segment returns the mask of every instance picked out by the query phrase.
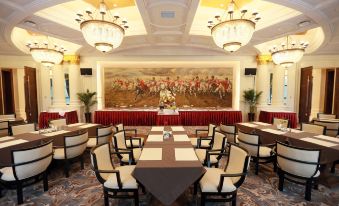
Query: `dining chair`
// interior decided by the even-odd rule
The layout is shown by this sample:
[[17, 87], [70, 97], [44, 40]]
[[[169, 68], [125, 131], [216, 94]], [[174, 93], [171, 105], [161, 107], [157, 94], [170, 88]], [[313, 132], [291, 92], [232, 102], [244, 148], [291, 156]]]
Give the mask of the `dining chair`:
[[314, 120], [314, 122], [312, 122], [316, 125], [319, 125], [327, 127], [325, 129], [325, 135], [326, 135], [330, 136], [335, 137], [339, 135], [339, 122], [331, 122], [318, 120]]
[[231, 142], [238, 144], [239, 140], [238, 142], [238, 135], [236, 131], [236, 126], [234, 125], [228, 125], [220, 124], [220, 131], [226, 134], [227, 139], [230, 143]]
[[303, 131], [316, 134], [320, 135], [324, 135], [325, 133], [326, 127], [321, 125], [312, 124], [306, 123], [301, 123], [301, 128], [299, 128]]
[[318, 178], [320, 175], [319, 166], [320, 168], [320, 149], [310, 149], [298, 147], [279, 142], [276, 142], [277, 162], [278, 173], [279, 179], [279, 185], [278, 189], [283, 192], [284, 181], [285, 179], [298, 184], [302, 184], [306, 185], [305, 194], [305, 200], [311, 201], [311, 196], [312, 186], [317, 188], [318, 182]]
[[36, 131], [35, 128], [36, 128], [36, 124], [34, 123], [31, 123], [27, 124], [23, 124], [19, 125], [11, 126], [11, 129], [12, 135], [17, 135], [25, 133], [28, 133]]
[[[250, 159], [249, 153], [243, 148], [235, 144], [230, 143], [230, 148], [228, 154], [224, 153], [222, 155], [228, 156], [227, 162], [224, 168], [211, 168], [205, 167], [206, 172], [199, 182], [201, 193], [201, 206], [205, 206], [205, 202], [211, 201], [216, 202], [231, 202], [232, 206], [236, 206], [237, 194], [237, 189], [241, 186], [244, 181], [247, 174], [249, 165]], [[214, 196], [214, 198], [209, 199], [208, 196]]]
[[12, 162], [11, 166], [0, 169], [0, 184], [9, 189], [16, 188], [17, 196], [17, 203], [22, 205], [23, 201], [23, 187], [31, 185], [43, 179], [43, 187], [44, 191], [48, 191], [48, 175], [47, 171], [46, 171], [52, 160], [53, 153], [52, 140], [34, 147], [24, 148], [20, 149], [11, 151]]
[[8, 136], [9, 134], [9, 121], [0, 121], [0, 137]]
[[51, 126], [57, 127], [66, 126], [67, 124], [66, 119], [64, 118], [59, 118], [61, 119], [57, 119], [49, 120], [49, 127], [53, 127]]
[[77, 134], [64, 136], [64, 142], [63, 146], [54, 146], [54, 152], [53, 159], [64, 162], [64, 172], [66, 177], [69, 177], [70, 164], [75, 160], [80, 160], [81, 165], [81, 169], [84, 169], [84, 165], [83, 154], [86, 149], [88, 138], [88, 131]]
[[96, 136], [89, 136], [89, 139], [87, 143], [87, 147], [90, 148], [91, 148], [97, 145], [109, 142], [111, 137], [112, 137], [113, 132], [112, 130], [112, 126], [104, 126], [96, 128]]
[[317, 113], [317, 119], [321, 120], [322, 119], [336, 119], [336, 114], [331, 114]]
[[[209, 124], [208, 129], [197, 129], [196, 131], [195, 138], [190, 138], [191, 144], [195, 147], [206, 148], [210, 148], [211, 146], [211, 141], [214, 135], [216, 129], [216, 125], [212, 124]], [[201, 133], [207, 134], [207, 136], [201, 136], [200, 137]], [[200, 145], [198, 145], [198, 143], [200, 140]], [[200, 139], [199, 141], [197, 140]]]
[[3, 119], [15, 119], [16, 118], [16, 114], [6, 114], [4, 115], [0, 115], [0, 120]]
[[274, 169], [275, 172], [276, 170], [276, 166], [275, 159], [276, 161], [276, 156], [272, 149], [275, 145], [275, 143], [271, 144], [265, 144], [265, 145], [261, 143], [260, 136], [256, 134], [252, 134], [243, 132], [244, 131], [239, 131], [238, 134], [239, 145], [246, 149], [250, 154], [252, 159], [255, 164], [255, 174], [258, 175], [259, 168], [259, 164], [273, 163]]
[[219, 163], [219, 159], [220, 160], [222, 156], [221, 154], [225, 152], [227, 145], [227, 138], [225, 134], [221, 132], [216, 131], [214, 135], [213, 141], [211, 145], [211, 149], [205, 149], [199, 148], [195, 149], [196, 154], [199, 160], [200, 161], [204, 164], [202, 165], [210, 166], [208, 167], [213, 166], [218, 167]]
[[273, 125], [276, 126], [280, 125], [284, 128], [288, 128], [289, 126], [289, 120], [287, 119], [277, 118], [273, 118]]
[[[119, 131], [113, 135], [112, 142], [115, 152], [120, 153], [116, 156], [118, 156], [121, 165], [124, 165], [128, 163], [130, 159], [130, 155], [131, 156], [132, 162], [132, 164], [136, 164], [137, 160], [138, 161], [142, 151], [142, 149], [141, 140], [138, 148], [127, 148], [126, 143], [125, 131]], [[122, 152], [126, 152], [127, 153], [122, 153]]]
[[[135, 165], [128, 165], [116, 167], [114, 166], [111, 155], [118, 154], [120, 155], [125, 154], [132, 154], [129, 152], [124, 151], [122, 152], [111, 152], [111, 148], [108, 142], [100, 145], [98, 145], [92, 148], [90, 153], [91, 155], [91, 167], [95, 174], [98, 180], [103, 186], [104, 200], [105, 206], [109, 206], [109, 198], [134, 198], [134, 205], [139, 206], [138, 184], [132, 175], [133, 170], [134, 172]], [[131, 163], [131, 156], [128, 162]], [[134, 195], [130, 195], [131, 192]]]
[[[140, 143], [142, 145], [144, 145], [144, 138], [140, 137], [137, 137], [137, 129], [126, 129], [122, 123], [115, 125], [115, 132], [125, 131], [126, 141], [126, 147], [129, 148], [134, 148], [139, 147]], [[130, 134], [131, 131], [134, 134]]]

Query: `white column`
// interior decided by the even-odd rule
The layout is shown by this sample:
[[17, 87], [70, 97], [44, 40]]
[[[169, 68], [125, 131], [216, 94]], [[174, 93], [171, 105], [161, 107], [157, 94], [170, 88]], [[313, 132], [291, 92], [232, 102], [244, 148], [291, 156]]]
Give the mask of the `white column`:
[[279, 109], [279, 108], [284, 107], [283, 91], [284, 85], [284, 74], [285, 68], [276, 65], [273, 69], [274, 70], [273, 75], [273, 89], [272, 102], [272, 106], [273, 106]]
[[50, 80], [53, 74], [53, 70], [52, 68], [42, 67], [40, 69], [40, 84], [41, 100], [42, 98], [40, 109], [41, 107], [41, 111], [47, 111], [49, 107], [51, 107], [52, 104], [51, 97]]
[[61, 65], [54, 65], [53, 70], [53, 103], [52, 107], [56, 108], [62, 108], [66, 106], [65, 95], [65, 82], [63, 66]]
[[267, 105], [269, 96], [270, 78], [270, 74], [269, 70], [272, 65], [270, 64], [260, 64], [262, 65], [258, 65], [257, 69], [256, 82], [256, 91], [258, 92], [262, 91], [263, 92], [259, 100], [258, 104], [262, 106], [263, 106]]
[[80, 105], [80, 101], [78, 99], [77, 94], [80, 90], [80, 65], [76, 64], [70, 64], [69, 67], [69, 81], [70, 99], [70, 105], [73, 106], [78, 106]]

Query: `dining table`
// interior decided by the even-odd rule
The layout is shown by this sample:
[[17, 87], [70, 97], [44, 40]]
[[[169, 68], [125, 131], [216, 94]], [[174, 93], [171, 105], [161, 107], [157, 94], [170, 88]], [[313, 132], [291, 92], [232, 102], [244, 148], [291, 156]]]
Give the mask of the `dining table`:
[[236, 124], [238, 130], [248, 133], [258, 134], [260, 136], [260, 140], [262, 144], [271, 144], [277, 141], [288, 143], [294, 146], [298, 147], [316, 149], [320, 149], [321, 153], [320, 156], [321, 172], [320, 183], [329, 187], [334, 187], [339, 185], [339, 177], [329, 173], [329, 169], [334, 161], [339, 160], [339, 138], [316, 134], [303, 131], [296, 129], [287, 129], [285, 130], [279, 129], [274, 125], [262, 122], [246, 122]]
[[157, 127], [152, 127], [142, 151], [141, 155], [132, 174], [138, 182], [142, 184], [150, 193], [162, 203], [166, 205], [172, 204], [187, 188], [204, 175], [206, 171], [196, 155], [193, 147], [189, 139], [185, 130], [182, 126], [155, 126]]

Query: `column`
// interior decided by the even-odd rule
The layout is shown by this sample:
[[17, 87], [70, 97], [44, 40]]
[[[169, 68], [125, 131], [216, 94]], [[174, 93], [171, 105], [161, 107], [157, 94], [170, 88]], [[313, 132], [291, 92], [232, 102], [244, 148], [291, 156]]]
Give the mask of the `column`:
[[64, 58], [64, 62], [67, 62], [68, 64], [69, 78], [70, 106], [78, 106], [80, 105], [80, 101], [78, 99], [77, 94], [80, 90], [80, 57], [76, 55], [65, 55]]
[[273, 90], [272, 101], [272, 105], [278, 109], [280, 109], [282, 110], [284, 106], [283, 92], [284, 86], [284, 78], [285, 68], [281, 66], [277, 65], [275, 65], [273, 69]]
[[52, 68], [53, 76], [53, 102], [52, 107], [55, 108], [63, 108], [66, 106], [65, 95], [65, 82], [63, 66], [61, 65], [54, 65], [53, 70]]
[[256, 86], [256, 91], [258, 92], [262, 91], [263, 92], [258, 102], [258, 106], [261, 107], [267, 106], [269, 97], [270, 77], [270, 69], [273, 65], [271, 55], [269, 54], [262, 54], [257, 56], [257, 65]]
[[40, 67], [40, 87], [41, 99], [40, 97], [41, 106], [40, 104], [41, 111], [47, 111], [49, 107], [51, 107], [52, 106], [50, 82], [50, 79], [53, 78], [53, 70], [52, 68], [42, 67], [44, 66]]

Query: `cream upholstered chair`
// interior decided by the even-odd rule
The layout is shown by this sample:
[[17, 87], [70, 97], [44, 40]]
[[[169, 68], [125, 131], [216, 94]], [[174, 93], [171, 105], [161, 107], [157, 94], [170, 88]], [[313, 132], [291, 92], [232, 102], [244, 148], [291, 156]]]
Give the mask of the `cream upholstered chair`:
[[273, 119], [273, 125], [276, 126], [280, 125], [284, 128], [288, 128], [289, 126], [289, 121], [288, 119], [274, 118]]
[[66, 126], [67, 124], [66, 119], [64, 118], [61, 118], [59, 119], [50, 120], [49, 123], [49, 127], [57, 127]]
[[69, 177], [69, 173], [71, 160], [80, 159], [81, 165], [81, 169], [85, 168], [84, 167], [83, 154], [86, 149], [88, 139], [88, 135], [87, 131], [82, 133], [73, 135], [64, 136], [64, 145], [59, 147], [55, 146], [54, 148], [54, 152], [53, 159], [58, 160], [64, 161], [64, 172], [66, 177]]
[[[232, 202], [232, 206], [236, 206], [237, 192], [237, 188], [239, 188], [244, 181], [247, 174], [250, 158], [249, 153], [243, 148], [235, 144], [230, 143], [230, 148], [229, 150], [227, 163], [223, 169], [219, 168], [205, 168], [206, 172], [200, 181], [201, 197], [201, 205], [204, 206], [206, 201], [223, 201]], [[208, 199], [208, 196], [215, 196], [219, 198]], [[196, 183], [195, 185], [195, 193], [196, 191]]]
[[16, 118], [16, 114], [8, 114], [4, 115], [0, 115], [0, 120], [3, 119], [7, 119], [5, 120], [11, 119], [15, 119]]
[[[104, 195], [104, 200], [105, 206], [109, 206], [109, 197], [114, 198], [126, 198], [130, 191], [134, 195], [129, 197], [134, 198], [135, 205], [139, 205], [138, 188], [137, 182], [132, 175], [135, 167], [134, 165], [130, 165], [115, 167], [112, 161], [111, 154], [122, 154], [119, 152], [111, 152], [109, 143], [105, 143], [94, 147], [91, 150], [91, 166], [94, 171], [97, 178], [99, 182], [103, 185]], [[125, 154], [127, 152], [122, 152]]]
[[[123, 165], [129, 162], [129, 156], [131, 156], [132, 162], [132, 164], [136, 164], [137, 160], [138, 161], [142, 151], [142, 146], [140, 143], [138, 148], [127, 148], [126, 146], [126, 142], [125, 131], [123, 130], [124, 131], [120, 131], [114, 134], [113, 137], [112, 141], [115, 152], [119, 153], [118, 156], [118, 157], [120, 160], [120, 164]], [[126, 152], [127, 153], [122, 153], [122, 152]]]
[[[191, 142], [194, 147], [206, 148], [210, 148], [211, 146], [211, 141], [214, 135], [214, 133], [216, 129], [216, 125], [212, 124], [209, 124], [208, 129], [197, 129], [196, 132], [196, 137], [194, 138], [190, 138]], [[201, 133], [207, 133], [207, 136], [201, 136], [200, 137]], [[197, 139], [200, 139], [200, 145], [197, 144], [199, 144], [199, 140]]]
[[317, 119], [321, 120], [322, 119], [335, 119], [336, 117], [336, 115], [334, 114], [330, 114], [318, 113], [317, 115]]
[[105, 126], [96, 129], [96, 136], [90, 136], [89, 139], [87, 143], [87, 147], [93, 147], [97, 145], [109, 142], [109, 141], [111, 137], [113, 132], [112, 131], [112, 126]]
[[209, 167], [212, 165], [214, 165], [216, 167], [218, 167], [219, 161], [220, 160], [222, 156], [219, 154], [225, 152], [227, 145], [227, 139], [225, 134], [221, 132], [216, 131], [214, 135], [213, 141], [211, 145], [212, 145], [211, 149], [205, 149], [197, 148], [195, 151], [198, 158], [204, 165], [208, 165]]
[[315, 125], [319, 125], [327, 127], [325, 129], [325, 135], [326, 135], [330, 136], [335, 137], [339, 135], [339, 122], [332, 122], [317, 120], [315, 120], [314, 123]]
[[276, 145], [277, 157], [277, 161], [279, 180], [279, 190], [283, 192], [283, 188], [284, 180], [286, 179], [299, 184], [306, 184], [305, 199], [309, 201], [311, 200], [311, 191], [313, 186], [317, 186], [318, 177], [321, 175], [319, 170], [320, 164], [319, 162], [320, 158], [320, 149], [308, 149], [304, 148], [296, 147], [286, 144], [277, 141]]
[[326, 127], [319, 125], [305, 123], [301, 123], [301, 130], [307, 132], [316, 134], [321, 135], [325, 134], [325, 131]]
[[238, 136], [236, 132], [236, 126], [234, 125], [228, 125], [220, 124], [220, 131], [221, 131], [226, 134], [227, 140], [230, 142], [236, 143], [237, 145], [238, 141]]
[[[126, 141], [126, 147], [129, 148], [134, 148], [139, 147], [140, 143], [142, 145], [144, 145], [144, 138], [140, 137], [137, 137], [137, 130], [135, 129], [126, 129], [122, 123], [115, 125], [115, 132], [125, 131]], [[132, 132], [134, 134], [129, 134]]]
[[44, 191], [48, 191], [48, 182], [47, 171], [46, 171], [52, 160], [53, 152], [52, 141], [33, 147], [16, 150], [11, 150], [12, 156], [12, 165], [9, 167], [5, 167], [0, 170], [0, 183], [6, 187], [11, 188], [16, 187], [17, 193], [17, 200], [18, 204], [23, 204], [23, 187], [31, 184], [33, 180], [37, 181], [43, 179], [43, 185]]
[[0, 121], [0, 137], [8, 136], [9, 134], [9, 122], [7, 121]]
[[239, 145], [246, 149], [250, 154], [252, 159], [255, 164], [255, 174], [258, 175], [259, 168], [259, 164], [263, 164], [272, 162], [274, 166], [274, 172], [276, 169], [275, 159], [276, 157], [271, 147], [275, 146], [275, 144], [267, 144], [265, 145], [261, 144], [260, 136], [259, 135], [246, 133], [242, 131], [239, 131], [238, 134]]
[[28, 124], [16, 125], [11, 127], [12, 135], [17, 135], [25, 133], [34, 132], [36, 127], [37, 126], [33, 123]]

